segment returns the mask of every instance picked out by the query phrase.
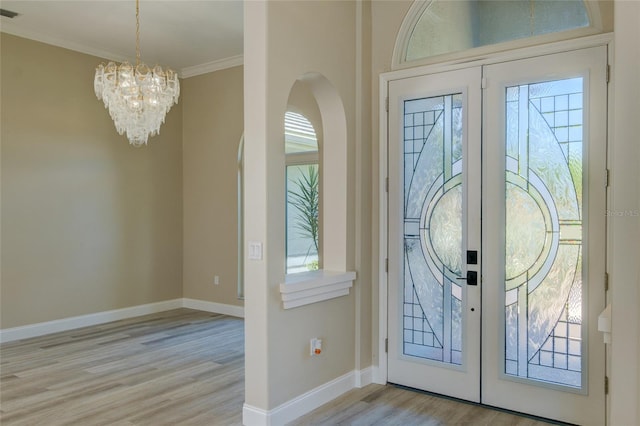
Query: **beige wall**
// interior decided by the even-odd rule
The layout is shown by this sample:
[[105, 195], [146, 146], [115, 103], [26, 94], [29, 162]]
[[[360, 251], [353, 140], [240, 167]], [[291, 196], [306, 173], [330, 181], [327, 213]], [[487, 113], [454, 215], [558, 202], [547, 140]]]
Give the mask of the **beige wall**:
[[[372, 215], [371, 238], [372, 282], [379, 283], [380, 277], [379, 271], [380, 265], [379, 259], [380, 247], [379, 243], [380, 235], [379, 227], [380, 219], [379, 211], [380, 199], [380, 134], [379, 130], [380, 102], [379, 77], [382, 73], [391, 71], [392, 56], [396, 38], [403, 20], [413, 2], [409, 0], [385, 1], [381, 0], [372, 2], [371, 9], [372, 44], [371, 65], [372, 74], [371, 83], [371, 101], [370, 105], [371, 129], [371, 183]], [[376, 284], [372, 290], [372, 304], [373, 308], [372, 321], [372, 364], [386, 370], [386, 365], [380, 365], [378, 357], [378, 345], [380, 333], [378, 329], [379, 315], [386, 315], [386, 312], [379, 313], [379, 288]], [[381, 332], [385, 335], [386, 331]]]
[[[235, 67], [182, 80], [183, 134], [184, 254], [183, 259], [184, 297], [233, 305], [243, 305], [237, 296], [238, 268], [237, 196], [238, 148], [243, 131], [243, 67]], [[219, 285], [214, 285], [214, 278], [219, 275]]]
[[609, 425], [640, 425], [640, 313], [640, 265], [638, 261], [640, 250], [640, 174], [640, 122], [637, 115], [640, 110], [640, 51], [637, 44], [640, 39], [640, 2], [615, 1], [615, 21], [613, 79], [614, 90], [613, 105], [613, 139], [610, 143], [611, 148], [610, 165], [612, 176], [610, 211], [622, 212], [621, 216], [612, 216], [610, 222], [610, 300], [612, 308], [612, 339], [610, 365], [610, 390]]
[[1, 111], [2, 191], [1, 328], [7, 328], [181, 297], [182, 263], [182, 107], [179, 103], [169, 113], [160, 135], [150, 139], [149, 146], [141, 149], [132, 148], [124, 136], [119, 136], [102, 102], [96, 99], [93, 89], [93, 74], [98, 58], [8, 35], [2, 34]]
[[[356, 2], [249, 2], [245, 4], [245, 132], [247, 182], [245, 228], [247, 241], [262, 241], [264, 249], [264, 261], [246, 261], [245, 271], [246, 287], [246, 402], [249, 406], [269, 410], [301, 394], [353, 370], [356, 364], [355, 291], [346, 296], [289, 310], [282, 310], [278, 285], [284, 280], [284, 158], [282, 139], [283, 124], [282, 120], [290, 90], [297, 79], [309, 72], [320, 73], [331, 83], [343, 103], [347, 127], [347, 146], [343, 147], [347, 154], [348, 177], [344, 184], [347, 188], [347, 226], [345, 263], [348, 269], [355, 269], [355, 208], [356, 190], [355, 159], [356, 35], [354, 29], [356, 14]], [[322, 337], [324, 350], [321, 356], [312, 358], [307, 354], [310, 337]], [[323, 116], [325, 148], [328, 142], [327, 122]], [[325, 173], [330, 173], [330, 166], [324, 163]], [[371, 285], [358, 280], [355, 285]]]
[[377, 253], [373, 252], [372, 242], [373, 228], [378, 228], [378, 223], [371, 221], [377, 206], [372, 203], [373, 178], [372, 173], [372, 152], [376, 146], [372, 137], [372, 119], [371, 115], [372, 91], [372, 2], [357, 2], [356, 7], [356, 56], [355, 60], [356, 74], [355, 135], [354, 139], [355, 161], [355, 262], [359, 280], [354, 289], [355, 301], [356, 364], [355, 369], [359, 371], [372, 367], [374, 346], [378, 344], [372, 340], [373, 311], [377, 311], [372, 299], [375, 286], [372, 277], [372, 268], [377, 266], [373, 260]]

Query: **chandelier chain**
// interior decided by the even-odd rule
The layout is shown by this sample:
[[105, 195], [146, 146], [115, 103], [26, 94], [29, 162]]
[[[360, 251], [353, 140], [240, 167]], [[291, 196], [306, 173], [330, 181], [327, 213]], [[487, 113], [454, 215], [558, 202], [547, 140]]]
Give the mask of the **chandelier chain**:
[[136, 66], [140, 64], [141, 60], [139, 59], [141, 58], [140, 51], [140, 29], [139, 8], [139, 0], [136, 0]]

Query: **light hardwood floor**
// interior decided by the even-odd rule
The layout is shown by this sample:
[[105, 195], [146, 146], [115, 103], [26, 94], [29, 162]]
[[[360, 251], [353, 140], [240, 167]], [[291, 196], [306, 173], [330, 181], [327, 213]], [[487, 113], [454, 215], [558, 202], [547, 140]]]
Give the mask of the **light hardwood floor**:
[[[242, 425], [241, 415], [244, 398], [244, 343], [243, 320], [226, 316], [185, 309], [171, 311], [0, 345], [0, 424], [39, 426], [72, 425], [184, 425], [211, 426]], [[371, 385], [352, 391], [292, 423], [298, 425], [496, 425], [540, 426], [546, 423], [502, 412], [391, 386]]]
[[547, 426], [551, 423], [455, 400], [389, 385], [379, 385], [373, 384], [359, 389], [355, 389], [293, 422], [290, 426], [312, 425], [317, 426], [347, 425], [354, 426], [442, 426], [447, 425], [464, 426]]
[[240, 425], [244, 395], [244, 343], [243, 320], [217, 314], [181, 309], [2, 345], [0, 349], [1, 362], [0, 367], [0, 425]]

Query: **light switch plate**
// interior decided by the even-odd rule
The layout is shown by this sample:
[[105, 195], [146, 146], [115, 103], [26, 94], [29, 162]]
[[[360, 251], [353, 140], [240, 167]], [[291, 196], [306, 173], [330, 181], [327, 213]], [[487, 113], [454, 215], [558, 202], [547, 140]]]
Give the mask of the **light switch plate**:
[[262, 260], [262, 243], [260, 242], [251, 242], [251, 240], [248, 244], [248, 259], [251, 260]]

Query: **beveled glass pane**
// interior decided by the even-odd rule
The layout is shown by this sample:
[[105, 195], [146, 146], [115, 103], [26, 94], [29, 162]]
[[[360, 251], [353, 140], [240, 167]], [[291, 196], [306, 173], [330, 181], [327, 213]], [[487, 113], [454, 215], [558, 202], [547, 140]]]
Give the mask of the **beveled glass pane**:
[[505, 264], [506, 272], [505, 276], [509, 281], [528, 272], [542, 254], [546, 237], [545, 218], [535, 199], [530, 196], [526, 189], [508, 182], [506, 188], [507, 200], [509, 200], [506, 206], [506, 260]]
[[576, 78], [510, 87], [506, 89], [506, 134], [505, 251], [505, 349], [504, 372], [510, 375], [578, 388], [582, 386], [582, 183], [583, 117], [582, 94], [583, 78]]
[[462, 364], [462, 318], [463, 288], [455, 281], [462, 271], [462, 152], [463, 128], [462, 93], [408, 100], [404, 102], [403, 123], [404, 212], [403, 327], [403, 354], [451, 364]]

